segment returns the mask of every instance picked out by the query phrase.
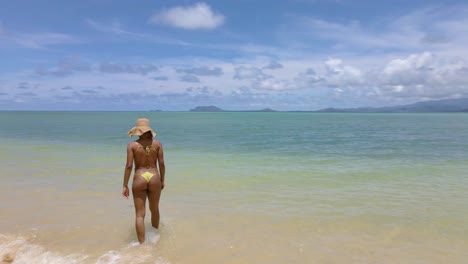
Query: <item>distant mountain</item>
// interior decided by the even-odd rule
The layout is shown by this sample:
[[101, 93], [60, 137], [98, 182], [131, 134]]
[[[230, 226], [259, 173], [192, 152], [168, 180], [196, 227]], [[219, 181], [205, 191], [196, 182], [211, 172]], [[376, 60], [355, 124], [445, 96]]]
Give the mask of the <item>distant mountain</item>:
[[412, 113], [435, 112], [468, 112], [468, 98], [464, 98], [460, 99], [449, 99], [433, 101], [427, 101], [406, 105], [372, 108], [374, 107], [348, 108], [327, 108], [316, 111], [317, 112], [335, 112], [368, 113], [378, 113], [376, 112], [385, 113]]
[[197, 106], [196, 108], [189, 110], [192, 112], [219, 112], [226, 111], [218, 107], [214, 106]]
[[[348, 108], [327, 108], [315, 111], [288, 111], [291, 112], [305, 112], [346, 113], [413, 113], [436, 112], [468, 112], [468, 98], [464, 98], [460, 99], [451, 99], [428, 101], [420, 102], [412, 104], [386, 107], [370, 107]], [[215, 106], [197, 106], [196, 108], [189, 110], [192, 112], [275, 112], [277, 111], [269, 108], [258, 110], [243, 110], [237, 111], [225, 110]]]

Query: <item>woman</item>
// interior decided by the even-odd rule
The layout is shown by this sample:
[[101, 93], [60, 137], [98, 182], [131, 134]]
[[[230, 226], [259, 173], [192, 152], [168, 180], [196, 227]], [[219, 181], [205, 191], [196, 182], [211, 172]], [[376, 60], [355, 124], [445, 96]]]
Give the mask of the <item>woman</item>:
[[[127, 147], [127, 158], [124, 175], [122, 195], [128, 200], [129, 194], [128, 183], [134, 163], [135, 165], [135, 171], [132, 186], [132, 190], [135, 208], [136, 217], [135, 226], [139, 242], [142, 243], [145, 241], [145, 232], [144, 219], [146, 211], [146, 199], [148, 198], [149, 202], [149, 206], [151, 213], [151, 222], [153, 227], [158, 229], [160, 220], [159, 209], [159, 203], [161, 191], [164, 187], [165, 166], [164, 161], [162, 144], [157, 140], [152, 139], [157, 135], [151, 128], [149, 124], [149, 120], [145, 118], [141, 118], [136, 121], [136, 126], [131, 129], [128, 133], [129, 137], [135, 135], [140, 136], [138, 140], [129, 143]], [[159, 171], [158, 173], [157, 162], [159, 165]]]

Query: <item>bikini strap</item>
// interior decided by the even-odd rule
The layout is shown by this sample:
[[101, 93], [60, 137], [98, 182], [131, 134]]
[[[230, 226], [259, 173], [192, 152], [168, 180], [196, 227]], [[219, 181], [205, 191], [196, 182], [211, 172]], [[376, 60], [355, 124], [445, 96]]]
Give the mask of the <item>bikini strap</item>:
[[154, 140], [152, 140], [151, 145], [144, 146], [140, 143], [136, 141], [133, 142], [136, 142], [138, 145], [137, 149], [142, 148], [144, 149], [147, 155], [149, 155], [149, 151], [151, 147], [152, 148], [156, 151], [157, 151], [153, 143], [154, 143]]

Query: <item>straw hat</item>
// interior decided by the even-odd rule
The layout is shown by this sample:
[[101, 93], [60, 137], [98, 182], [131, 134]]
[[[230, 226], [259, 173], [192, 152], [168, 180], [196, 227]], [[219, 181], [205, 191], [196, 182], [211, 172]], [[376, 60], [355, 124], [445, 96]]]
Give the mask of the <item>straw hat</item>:
[[151, 131], [151, 132], [154, 138], [157, 134], [152, 130], [151, 126], [150, 128], [149, 120], [145, 118], [139, 118], [141, 119], [137, 119], [135, 127], [134, 127], [128, 131], [129, 138], [130, 137], [134, 136], [132, 135], [140, 136], [145, 133], [149, 131]]

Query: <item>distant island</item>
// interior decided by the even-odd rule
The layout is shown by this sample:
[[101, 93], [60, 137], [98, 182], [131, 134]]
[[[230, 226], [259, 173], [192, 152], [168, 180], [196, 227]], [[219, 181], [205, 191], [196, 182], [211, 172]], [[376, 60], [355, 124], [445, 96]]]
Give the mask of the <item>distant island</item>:
[[[427, 101], [405, 105], [381, 107], [369, 107], [347, 108], [327, 108], [314, 111], [285, 111], [288, 112], [305, 112], [328, 113], [427, 113], [450, 112], [468, 112], [468, 98], [462, 98], [460, 99], [450, 99]], [[279, 112], [269, 108], [258, 110], [225, 110], [212, 105], [210, 106], [198, 106], [190, 110], [192, 112]]]
[[190, 109], [191, 112], [276, 112], [275, 110], [268, 108], [263, 109], [259, 110], [225, 110], [220, 108], [216, 106], [198, 106], [193, 109]]
[[192, 109], [189, 110], [192, 112], [221, 112], [226, 111], [218, 107], [214, 106], [197, 106], [196, 108]]

